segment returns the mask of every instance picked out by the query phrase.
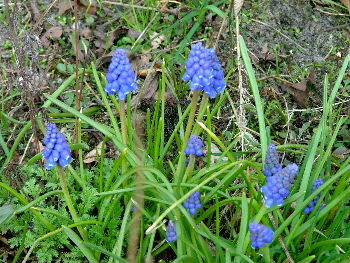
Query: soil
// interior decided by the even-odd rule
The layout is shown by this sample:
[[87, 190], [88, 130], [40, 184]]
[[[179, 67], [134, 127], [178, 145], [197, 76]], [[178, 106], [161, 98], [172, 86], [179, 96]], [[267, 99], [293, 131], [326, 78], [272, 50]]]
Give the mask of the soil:
[[[255, 67], [256, 76], [259, 81], [260, 90], [264, 103], [265, 112], [269, 111], [270, 103], [278, 103], [284, 111], [297, 109], [298, 111], [287, 113], [292, 116], [287, 125], [279, 115], [272, 128], [272, 135], [276, 141], [283, 143], [286, 138], [285, 134], [289, 134], [288, 142], [306, 142], [312, 137], [312, 130], [317, 124], [322, 111], [302, 112], [307, 108], [317, 108], [322, 106], [324, 76], [327, 72], [332, 87], [345, 56], [349, 53], [350, 33], [349, 17], [335, 9], [331, 12], [323, 6], [319, 6], [312, 1], [302, 0], [265, 0], [261, 1], [246, 1], [241, 11], [240, 22], [241, 34], [244, 38], [250, 53], [251, 59]], [[229, 56], [225, 55], [229, 52], [234, 55], [235, 42], [223, 41], [218, 49], [220, 59], [228, 64]], [[223, 130], [233, 130], [229, 128], [233, 112], [228, 105], [223, 119], [216, 120], [216, 124]], [[255, 108], [248, 105], [247, 110], [248, 127], [253, 127], [257, 122]], [[244, 85], [248, 91], [247, 101], [253, 102], [250, 93], [249, 81], [244, 79]], [[304, 123], [309, 123], [309, 134], [304, 133]], [[236, 75], [230, 86], [237, 87], [238, 79]], [[239, 98], [238, 90], [233, 87], [234, 99]], [[339, 94], [346, 94], [348, 87], [339, 90]], [[305, 92], [297, 90], [295, 86], [305, 88]], [[349, 105], [345, 105], [344, 110], [345, 115], [349, 109]], [[279, 56], [279, 64], [277, 68], [276, 56]], [[270, 120], [272, 116], [265, 116]], [[349, 75], [344, 78], [349, 79]]]
[[329, 56], [334, 54], [334, 51], [340, 52], [344, 56], [347, 51], [348, 45], [345, 44], [345, 39], [350, 37], [349, 32], [349, 27], [342, 28], [337, 26], [346, 25], [349, 21], [348, 17], [326, 13], [318, 6], [312, 4], [312, 1], [292, 0], [264, 0], [257, 5], [250, 7], [252, 22], [246, 25], [242, 24], [244, 29], [243, 32], [247, 40], [249, 49], [256, 54], [261, 53], [264, 48], [273, 52], [274, 48], [279, 45], [281, 54], [289, 55], [289, 62], [298, 65], [303, 68], [312, 63], [324, 63]]

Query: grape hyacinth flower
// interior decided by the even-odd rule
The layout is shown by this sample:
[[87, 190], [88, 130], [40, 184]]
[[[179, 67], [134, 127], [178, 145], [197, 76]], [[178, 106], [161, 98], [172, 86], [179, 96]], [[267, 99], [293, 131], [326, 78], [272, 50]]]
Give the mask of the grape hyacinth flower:
[[138, 87], [135, 81], [136, 77], [135, 73], [130, 63], [129, 59], [126, 55], [126, 51], [123, 49], [116, 49], [115, 53], [109, 66], [109, 70], [106, 76], [108, 83], [105, 87], [106, 92], [110, 95], [117, 94], [120, 100], [125, 100], [125, 99], [129, 92], [136, 90]]
[[69, 162], [73, 159], [71, 156], [71, 150], [68, 144], [64, 135], [60, 133], [55, 124], [48, 124], [46, 128], [47, 128], [47, 133], [44, 139], [45, 148], [43, 152], [43, 156], [47, 161], [45, 165], [45, 169], [51, 170], [57, 163], [61, 166], [64, 167], [68, 166]]
[[[306, 214], [310, 214], [315, 208], [317, 203], [319, 200], [321, 196], [321, 194], [319, 194], [316, 198], [312, 200], [308, 206], [304, 209], [304, 211]], [[315, 192], [319, 187], [323, 185], [323, 180], [320, 178], [316, 180], [315, 181], [313, 185], [312, 192]]]
[[184, 204], [184, 208], [186, 208], [189, 212], [191, 215], [195, 215], [198, 209], [202, 208], [201, 200], [201, 196], [199, 191], [195, 191], [186, 201]]
[[191, 155], [192, 154], [196, 156], [203, 156], [204, 154], [203, 147], [204, 145], [201, 139], [196, 135], [191, 135], [191, 136], [188, 142], [188, 147], [184, 150], [187, 155]]
[[222, 93], [226, 87], [226, 83], [224, 80], [224, 72], [222, 71], [222, 67], [215, 53], [215, 49], [206, 49], [202, 42], [197, 42], [199, 43], [192, 44], [188, 59], [186, 63], [186, 71], [183, 77], [183, 81], [190, 81], [190, 88], [192, 91], [197, 90], [203, 91], [208, 94], [209, 98], [215, 98], [217, 94]]
[[283, 169], [279, 161], [279, 155], [276, 149], [276, 145], [272, 144], [270, 144], [268, 148], [267, 154], [265, 162], [265, 170], [264, 168], [263, 174], [266, 176], [272, 176], [276, 174]]
[[268, 243], [272, 243], [274, 236], [274, 231], [270, 228], [262, 224], [260, 224], [256, 222], [252, 222], [249, 226], [250, 234], [250, 238], [252, 242], [252, 247], [255, 248], [260, 248], [264, 246]]
[[275, 175], [268, 177], [266, 177], [267, 185], [264, 185], [261, 189], [265, 197], [265, 206], [269, 208], [275, 205], [281, 206], [290, 193], [290, 190], [293, 184], [294, 179], [300, 168], [294, 163], [288, 165], [280, 171]]
[[173, 242], [177, 240], [176, 223], [171, 220], [170, 219], [167, 227], [166, 230], [167, 241], [169, 242]]

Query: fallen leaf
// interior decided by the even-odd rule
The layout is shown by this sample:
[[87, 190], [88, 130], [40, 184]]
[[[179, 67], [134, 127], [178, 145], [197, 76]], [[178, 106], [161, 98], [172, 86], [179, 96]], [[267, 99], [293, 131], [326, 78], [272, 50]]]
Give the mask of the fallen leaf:
[[59, 4], [58, 9], [59, 7], [58, 15], [63, 15], [67, 10], [72, 9], [73, 9], [74, 3], [74, 1], [68, 0], [63, 0], [59, 2]]
[[148, 100], [153, 99], [151, 100], [156, 100], [158, 96], [157, 97], [158, 83], [158, 73], [154, 71], [150, 74], [152, 74], [147, 77], [142, 89], [140, 89], [139, 94], [138, 96], [134, 96], [132, 99], [131, 106], [133, 108], [137, 108], [140, 104], [141, 101]]
[[102, 146], [103, 142], [100, 142], [95, 149], [94, 149], [85, 155], [83, 162], [87, 164], [90, 163], [95, 162], [97, 161], [97, 157], [100, 155], [101, 155]]
[[302, 80], [301, 82], [292, 84], [288, 83], [282, 83], [280, 86], [281, 88], [291, 95], [292, 95], [296, 102], [302, 107], [306, 108], [308, 103], [309, 94], [308, 90], [316, 85], [315, 84], [315, 72], [311, 71], [308, 76], [307, 79]]
[[43, 36], [41, 37], [41, 41], [44, 47], [48, 48], [49, 46], [50, 48], [51, 43], [50, 39], [58, 39], [62, 36], [63, 30], [61, 26], [54, 26], [47, 30]]
[[[253, 56], [252, 54], [250, 55], [255, 63], [262, 61], [260, 60], [267, 62], [276, 62], [276, 55], [274, 51], [270, 51], [268, 48], [267, 43], [265, 43], [260, 53], [258, 53], [255, 57], [255, 55]], [[284, 59], [288, 57], [288, 55], [280, 54], [278, 54], [278, 58], [280, 59]]]
[[127, 33], [127, 37], [129, 37], [129, 38], [134, 40], [138, 39], [141, 34], [141, 32], [132, 28], [129, 28]]
[[244, 0], [235, 0], [234, 3], [234, 8], [235, 16], [238, 16], [242, 6], [243, 6]]
[[116, 51], [111, 51], [111, 52], [103, 56], [102, 56], [96, 60], [96, 68], [98, 69], [104, 64], [108, 62], [110, 63], [111, 60], [115, 52]]
[[157, 32], [153, 32], [150, 36], [151, 40], [152, 38], [153, 40], [151, 43], [152, 49], [157, 49], [166, 38], [166, 36], [162, 34], [157, 37], [155, 37], [159, 34]]
[[85, 56], [83, 52], [81, 50], [80, 46], [81, 40], [79, 41], [78, 46], [78, 47], [76, 46], [75, 37], [72, 36], [74, 35], [70, 35], [69, 40], [71, 43], [74, 49], [74, 54], [77, 54], [79, 58], [80, 61], [85, 61]]
[[84, 27], [86, 28], [82, 29], [80, 33], [82, 37], [83, 36], [85, 38], [89, 38], [91, 35], [91, 31], [88, 27]]
[[44, 34], [48, 37], [52, 37], [50, 38], [56, 39], [60, 38], [62, 35], [63, 31], [61, 26], [56, 26], [51, 28]]
[[340, 2], [344, 4], [349, 10], [350, 8], [350, 0], [340, 0]]
[[[216, 161], [220, 158], [222, 158], [218, 155], [221, 153], [222, 153], [218, 147], [213, 143], [211, 143], [211, 163], [216, 163]], [[227, 161], [228, 159], [227, 157], [223, 157], [222, 160], [223, 161]]]
[[99, 25], [96, 29], [92, 31], [93, 35], [96, 39], [94, 42], [95, 47], [99, 48], [99, 53], [100, 55], [104, 53], [104, 49], [105, 50], [112, 46], [116, 40], [118, 40], [124, 36], [128, 33], [129, 29], [128, 27], [121, 26], [107, 34], [107, 30], [105, 26], [103, 25]]
[[335, 151], [334, 149], [333, 155], [339, 159], [343, 158], [346, 156], [344, 155], [350, 154], [350, 150], [343, 146], [340, 147], [338, 147]]
[[92, 6], [96, 7], [97, 5], [97, 1], [95, 0], [80, 0], [77, 2], [81, 5], [86, 6], [84, 7]]
[[38, 22], [40, 20], [41, 16], [42, 16], [40, 11], [37, 5], [37, 2], [35, 1], [30, 1], [30, 5], [34, 16], [35, 21]]
[[149, 77], [149, 78], [144, 85], [144, 89], [143, 96], [141, 96], [141, 99], [149, 99], [153, 97], [158, 89], [158, 75], [160, 75], [156, 72], [153, 72], [151, 77]]

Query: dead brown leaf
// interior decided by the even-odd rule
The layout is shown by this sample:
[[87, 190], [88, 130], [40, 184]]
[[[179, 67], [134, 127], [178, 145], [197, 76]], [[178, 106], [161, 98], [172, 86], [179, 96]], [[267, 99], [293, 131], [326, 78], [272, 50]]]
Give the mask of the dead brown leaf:
[[95, 162], [97, 161], [97, 157], [100, 155], [101, 155], [102, 148], [103, 142], [101, 142], [96, 146], [97, 147], [85, 155], [83, 162], [87, 164], [90, 163]]
[[80, 33], [82, 37], [83, 36], [85, 38], [89, 38], [91, 36], [91, 32], [90, 28], [86, 27], [82, 29]]
[[76, 54], [77, 54], [79, 58], [80, 61], [85, 61], [85, 56], [84, 54], [81, 50], [78, 43], [78, 47], [76, 47], [76, 45], [75, 40], [72, 35], [70, 35], [69, 40], [71, 43], [73, 47], [75, 52], [73, 53]]
[[97, 6], [97, 1], [95, 0], [78, 0], [78, 2], [79, 4], [84, 6], [86, 7], [90, 6], [95, 7]]
[[58, 9], [59, 7], [58, 15], [63, 15], [67, 10], [72, 9], [73, 9], [74, 3], [74, 1], [68, 0], [61, 0], [59, 3]]
[[152, 99], [157, 99], [158, 81], [158, 72], [153, 71], [147, 78], [145, 83], [143, 87], [140, 91], [139, 95], [132, 98], [131, 107], [133, 108], [137, 108], [139, 105], [140, 101]]
[[[107, 49], [112, 45], [113, 45], [115, 41], [120, 39], [123, 36], [127, 35], [130, 30], [130, 28], [122, 26], [116, 29], [108, 34], [106, 33], [107, 31], [106, 26], [102, 25], [98, 25], [96, 29], [92, 31], [93, 37], [97, 38], [94, 42], [94, 46], [98, 48], [97, 52], [100, 57], [104, 52]], [[134, 32], [129, 34], [135, 34], [134, 38], [136, 35], [136, 31]]]
[[350, 0], [340, 0], [340, 2], [344, 4], [349, 10], [350, 8]]
[[41, 16], [42, 16], [40, 11], [37, 5], [37, 2], [35, 1], [30, 1], [30, 5], [34, 16], [34, 18], [36, 22], [40, 21]]
[[44, 47], [48, 48], [51, 44], [50, 39], [54, 39], [52, 40], [59, 39], [62, 35], [63, 31], [61, 26], [54, 26], [47, 30], [43, 36], [41, 37], [41, 41]]
[[[212, 143], [211, 144], [211, 154], [212, 152], [211, 159], [211, 163], [216, 163], [218, 159], [222, 158], [217, 154], [221, 154], [222, 153], [216, 144]], [[227, 161], [228, 159], [227, 157], [223, 157], [222, 160], [223, 161]]]
[[302, 107], [306, 108], [308, 104], [309, 95], [310, 95], [308, 90], [313, 87], [315, 86], [315, 73], [316, 72], [312, 71], [308, 74], [310, 75], [305, 79], [298, 83], [293, 84], [287, 83], [282, 83], [280, 86], [281, 88], [291, 95], [292, 95], [296, 102]]
[[62, 27], [60, 26], [56, 26], [51, 28], [45, 33], [46, 36], [50, 38], [57, 39], [61, 37], [63, 32]]
[[112, 58], [115, 52], [116, 51], [111, 51], [111, 52], [103, 56], [102, 56], [96, 60], [96, 67], [97, 69], [101, 67], [104, 64], [111, 61]]
[[[152, 49], [157, 49], [166, 38], [166, 36], [164, 35], [160, 35], [157, 37], [155, 37], [159, 34], [157, 32], [153, 32], [150, 36], [151, 40], [152, 38], [153, 40], [151, 43]], [[156, 39], [153, 39], [154, 38]]]
[[238, 16], [242, 6], [243, 6], [244, 0], [235, 0], [234, 3], [234, 8], [235, 16]]
[[138, 39], [141, 34], [141, 32], [132, 28], [129, 28], [127, 33], [127, 37], [129, 37], [129, 38], [134, 40]]
[[350, 154], [350, 150], [343, 146], [344, 147], [338, 147], [335, 151], [334, 149], [333, 155], [339, 159], [346, 157], [344, 156]]

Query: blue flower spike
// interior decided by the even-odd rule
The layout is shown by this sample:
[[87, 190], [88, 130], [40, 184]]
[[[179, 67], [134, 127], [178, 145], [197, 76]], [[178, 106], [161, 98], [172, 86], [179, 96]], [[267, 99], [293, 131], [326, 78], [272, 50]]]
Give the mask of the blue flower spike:
[[166, 230], [167, 241], [170, 242], [175, 242], [177, 239], [176, 224], [171, 220], [170, 219], [167, 227]]
[[190, 81], [190, 88], [192, 91], [197, 90], [203, 91], [208, 94], [209, 98], [215, 98], [218, 94], [223, 92], [226, 86], [226, 82], [224, 80], [224, 72], [222, 71], [222, 67], [215, 53], [215, 49], [206, 49], [202, 42], [197, 42], [199, 43], [192, 44], [190, 53], [188, 59], [186, 63], [186, 71], [183, 77], [183, 81]]
[[255, 248], [259, 248], [264, 247], [266, 243], [267, 244], [272, 243], [272, 242], [274, 238], [274, 231], [270, 228], [262, 224], [260, 224], [256, 222], [252, 222], [249, 226], [250, 234], [250, 238], [252, 242], [252, 247]]
[[109, 66], [109, 70], [106, 76], [108, 83], [105, 87], [106, 92], [110, 95], [117, 94], [120, 100], [125, 100], [126, 96], [132, 91], [135, 91], [138, 87], [135, 81], [136, 77], [135, 73], [126, 54], [126, 50], [122, 49], [116, 49], [115, 53]]
[[268, 177], [266, 177], [267, 185], [264, 185], [261, 189], [265, 197], [265, 206], [269, 208], [275, 205], [279, 206], [283, 205], [284, 201], [288, 196], [290, 194], [290, 190], [293, 184], [294, 179], [299, 170], [299, 166], [293, 163], [288, 165], [280, 171], [275, 175]]
[[186, 201], [184, 204], [184, 208], [186, 208], [189, 212], [191, 215], [195, 215], [198, 209], [199, 210], [201, 207], [202, 209], [201, 196], [199, 191], [195, 191]]
[[191, 155], [192, 154], [196, 156], [203, 156], [204, 154], [203, 147], [204, 145], [201, 139], [196, 135], [191, 135], [191, 136], [188, 142], [188, 147], [184, 150], [187, 155]]
[[60, 133], [55, 124], [48, 124], [46, 128], [47, 128], [47, 133], [44, 139], [45, 148], [43, 151], [43, 156], [47, 161], [45, 165], [45, 169], [51, 170], [57, 163], [63, 167], [69, 166], [68, 165], [73, 158], [71, 156], [71, 150], [68, 144], [64, 135]]
[[276, 145], [272, 144], [270, 144], [268, 148], [268, 149], [265, 162], [265, 168], [263, 172], [264, 175], [267, 176], [271, 176], [275, 175], [280, 171], [282, 170], [282, 165], [280, 164], [280, 160], [279, 155], [276, 149]]
[[[319, 194], [316, 198], [311, 201], [310, 203], [304, 210], [305, 213], [308, 214], [312, 213], [312, 212], [315, 208], [321, 196], [321, 194]], [[323, 185], [323, 180], [320, 178], [316, 180], [315, 181], [313, 185], [312, 192], [315, 192], [319, 187]]]

